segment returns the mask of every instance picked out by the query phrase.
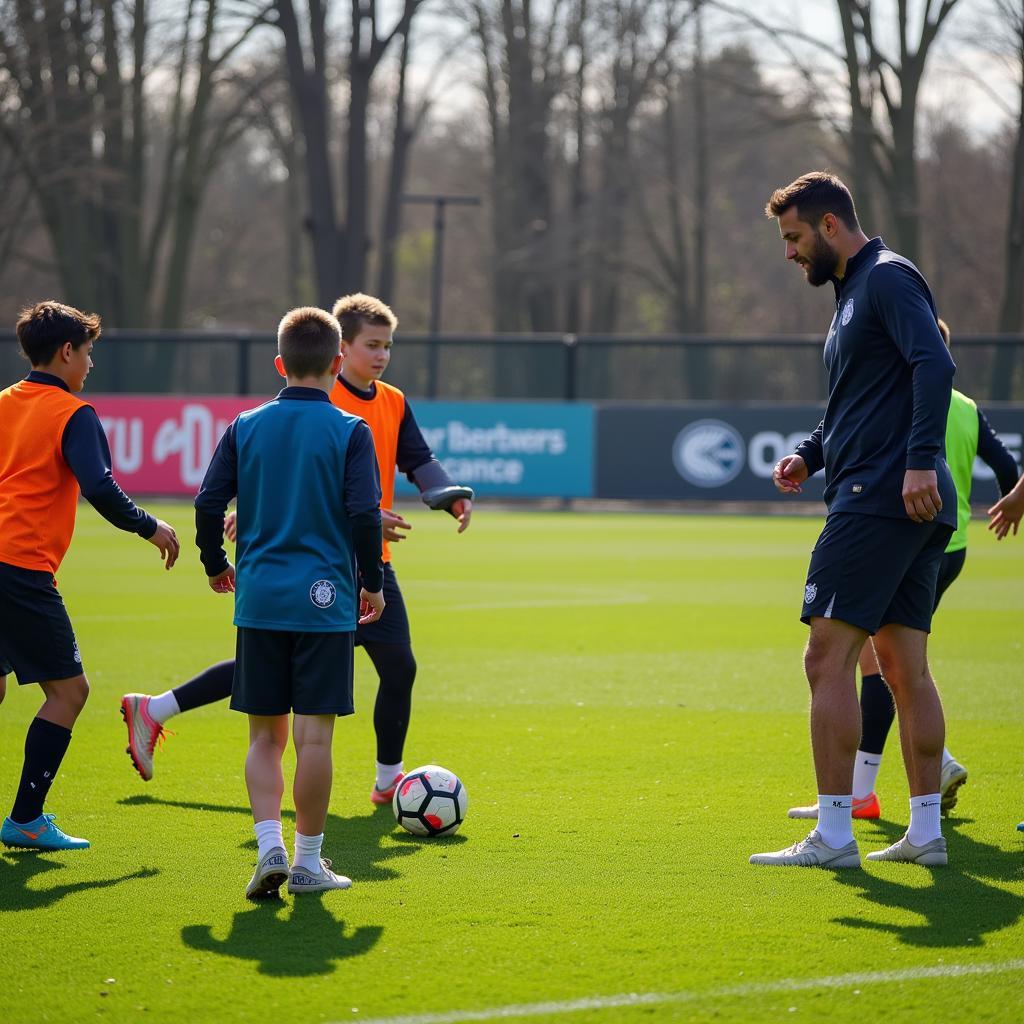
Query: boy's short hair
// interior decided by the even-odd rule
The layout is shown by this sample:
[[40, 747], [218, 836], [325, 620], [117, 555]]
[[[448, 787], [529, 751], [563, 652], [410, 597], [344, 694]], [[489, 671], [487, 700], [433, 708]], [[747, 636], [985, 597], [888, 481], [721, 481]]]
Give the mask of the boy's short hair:
[[365, 325], [387, 326], [392, 332], [398, 327], [398, 319], [392, 310], [381, 299], [362, 293], [356, 293], [339, 298], [333, 306], [333, 314], [340, 324], [342, 337], [346, 341], [352, 341]]
[[839, 177], [827, 171], [815, 171], [803, 175], [784, 187], [774, 190], [765, 208], [766, 216], [776, 218], [795, 206], [798, 218], [816, 228], [826, 213], [832, 213], [842, 221], [849, 230], [857, 230], [859, 225], [852, 196], [849, 190]]
[[73, 307], [54, 300], [45, 300], [22, 310], [16, 323], [16, 333], [21, 350], [34, 367], [49, 364], [64, 344], [70, 342], [73, 348], [77, 349], [87, 342], [95, 340], [100, 335], [101, 319], [98, 314], [85, 313]]
[[329, 313], [317, 307], [299, 307], [286, 313], [279, 324], [278, 333], [278, 350], [288, 375], [297, 378], [322, 376], [329, 372], [332, 360], [340, 353], [340, 328], [337, 320]]
[[950, 330], [946, 322], [941, 318], [937, 318], [937, 325], [942, 336], [947, 349], [950, 348], [951, 341]]

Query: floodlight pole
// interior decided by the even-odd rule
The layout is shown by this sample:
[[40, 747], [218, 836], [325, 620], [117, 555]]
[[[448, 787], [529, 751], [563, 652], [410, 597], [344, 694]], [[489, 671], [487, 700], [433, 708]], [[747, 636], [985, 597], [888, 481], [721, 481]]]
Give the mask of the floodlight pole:
[[430, 398], [436, 398], [439, 372], [439, 357], [438, 340], [440, 335], [443, 291], [443, 252], [446, 212], [447, 206], [480, 206], [480, 197], [467, 195], [427, 194], [407, 193], [400, 196], [403, 202], [418, 204], [430, 204], [434, 205], [433, 248], [429, 326], [428, 332], [431, 340], [428, 358], [428, 374], [427, 391]]

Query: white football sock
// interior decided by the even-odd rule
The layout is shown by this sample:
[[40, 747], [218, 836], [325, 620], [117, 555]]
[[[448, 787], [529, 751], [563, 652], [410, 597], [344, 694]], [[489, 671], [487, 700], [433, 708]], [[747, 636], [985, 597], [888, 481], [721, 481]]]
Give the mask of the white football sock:
[[378, 790], [384, 791], [391, 787], [396, 776], [404, 772], [402, 760], [396, 764], [390, 765], [375, 762], [376, 770], [376, 786]]
[[943, 750], [941, 764], [941, 768], [945, 768], [946, 764], [954, 759], [948, 749], [944, 747]]
[[162, 724], [172, 717], [180, 713], [180, 708], [172, 689], [162, 694], [151, 697], [148, 707], [148, 713], [158, 724]]
[[941, 800], [939, 792], [910, 798], [910, 823], [907, 833], [907, 837], [910, 843], [915, 846], [922, 846], [933, 840], [941, 837], [940, 813], [941, 807]]
[[282, 822], [278, 819], [268, 819], [253, 824], [258, 844], [258, 859], [261, 860], [268, 852], [276, 847], [284, 848]]
[[320, 874], [320, 858], [324, 837], [324, 833], [314, 836], [309, 836], [296, 832], [295, 837], [295, 854], [292, 867], [300, 867], [314, 874]]
[[853, 781], [853, 797], [859, 801], [873, 794], [882, 758], [882, 754], [873, 754], [858, 749], [855, 762]]
[[826, 844], [834, 850], [845, 846], [853, 840], [852, 825], [852, 795], [818, 795], [818, 821], [817, 830]]

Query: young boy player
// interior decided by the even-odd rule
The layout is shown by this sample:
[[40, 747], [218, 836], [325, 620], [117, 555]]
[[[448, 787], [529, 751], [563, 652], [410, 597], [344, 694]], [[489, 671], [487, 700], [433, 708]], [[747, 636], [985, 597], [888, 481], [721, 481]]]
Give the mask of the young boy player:
[[[355, 626], [376, 621], [383, 609], [381, 553], [380, 494], [372, 437], [366, 423], [335, 408], [327, 397], [341, 362], [338, 321], [324, 311], [306, 306], [287, 313], [279, 325], [277, 366], [288, 382], [277, 398], [236, 418], [222, 437], [195, 502], [197, 540], [211, 589], [236, 593], [234, 623], [238, 626], [232, 708], [248, 715], [250, 746], [244, 769], [258, 845], [258, 863], [245, 892], [250, 900], [274, 895], [287, 878], [289, 892], [316, 892], [349, 887], [351, 880], [335, 873], [320, 853], [332, 785], [332, 742], [335, 717], [352, 714], [352, 663]], [[295, 855], [289, 872], [282, 831], [283, 757], [290, 724], [297, 755], [293, 791], [296, 811]], [[223, 550], [224, 512], [236, 496], [240, 515], [237, 546], [238, 576]]]
[[0, 828], [0, 842], [7, 846], [44, 850], [83, 849], [90, 842], [64, 833], [42, 807], [69, 745], [74, 725], [86, 702], [89, 687], [69, 617], [54, 577], [73, 539], [79, 492], [114, 526], [152, 542], [170, 570], [178, 557], [179, 545], [173, 528], [138, 508], [112, 479], [109, 446], [94, 408], [78, 397], [92, 366], [91, 352], [100, 332], [100, 318], [54, 301], [45, 301], [23, 311], [15, 327], [19, 345], [33, 367], [25, 379], [0, 392], [0, 619], [0, 701], [6, 690], [6, 674], [14, 670], [21, 685], [37, 683], [45, 700], [27, 732], [22, 775], [12, 809]]

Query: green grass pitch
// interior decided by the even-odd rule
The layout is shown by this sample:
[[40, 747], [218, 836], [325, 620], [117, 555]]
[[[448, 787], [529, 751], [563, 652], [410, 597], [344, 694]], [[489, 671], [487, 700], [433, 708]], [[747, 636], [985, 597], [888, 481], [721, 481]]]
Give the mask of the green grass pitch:
[[[967, 565], [936, 618], [930, 654], [947, 710], [948, 745], [972, 773], [946, 831], [952, 864], [945, 871], [881, 864], [843, 873], [751, 867], [747, 855], [801, 839], [807, 824], [786, 819], [786, 807], [813, 799], [799, 606], [817, 519], [490, 512], [484, 503], [461, 538], [448, 517], [412, 510], [414, 530], [394, 556], [411, 615], [419, 672], [406, 765], [437, 761], [461, 774], [471, 798], [462, 832], [446, 841], [416, 841], [370, 804], [374, 678], [365, 655], [357, 654], [357, 716], [337, 723], [336, 775], [324, 853], [356, 883], [350, 891], [252, 906], [243, 897], [255, 851], [242, 774], [245, 720], [221, 704], [178, 717], [149, 784], [131, 769], [117, 703], [125, 690], [162, 691], [234, 651], [230, 598], [210, 593], [191, 542], [175, 570], [165, 574], [152, 547], [107, 526], [86, 506], [60, 577], [93, 690], [48, 804], [62, 825], [93, 840], [92, 850], [67, 854], [0, 853], [0, 1020], [12, 1024], [46, 1021], [405, 1021], [427, 1024], [499, 1019], [619, 1024], [649, 1021], [1007, 1021], [1024, 1020], [1024, 836], [1013, 828], [1024, 816], [1024, 536], [999, 543], [974, 523]], [[39, 705], [39, 690], [10, 681], [0, 718], [0, 804], [13, 799], [26, 725]], [[884, 820], [854, 825], [864, 853], [894, 839], [907, 823], [907, 788], [894, 735], [878, 781]], [[189, 505], [155, 507], [190, 539]]]

